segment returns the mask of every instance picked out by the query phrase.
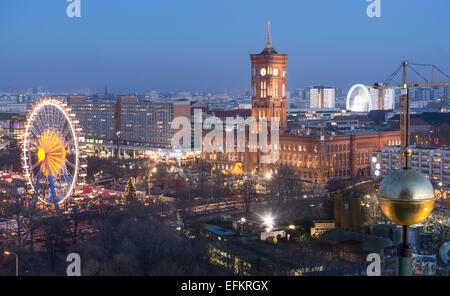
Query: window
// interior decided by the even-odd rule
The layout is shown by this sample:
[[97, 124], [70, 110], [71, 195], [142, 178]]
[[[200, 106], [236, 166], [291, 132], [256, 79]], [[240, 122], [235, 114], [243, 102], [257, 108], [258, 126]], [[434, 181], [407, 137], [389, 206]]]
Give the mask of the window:
[[266, 81], [261, 81], [261, 89], [260, 94], [261, 92], [261, 97], [265, 98], [267, 95], [267, 88]]

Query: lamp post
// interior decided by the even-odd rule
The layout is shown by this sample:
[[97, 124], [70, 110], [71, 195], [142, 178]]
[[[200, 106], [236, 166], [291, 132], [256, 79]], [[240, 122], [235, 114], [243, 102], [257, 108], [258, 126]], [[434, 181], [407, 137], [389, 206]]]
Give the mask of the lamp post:
[[121, 131], [116, 131], [116, 143], [117, 147], [116, 158], [119, 163], [120, 157], [120, 137]]
[[215, 170], [214, 167], [211, 167], [211, 183], [210, 181], [211, 185], [211, 200], [213, 200], [213, 171]]
[[14, 255], [16, 260], [16, 276], [18, 276], [18, 255], [15, 253], [7, 251], [5, 251], [4, 254], [7, 255]]
[[191, 178], [188, 177], [186, 180], [188, 183], [188, 200], [191, 201]]

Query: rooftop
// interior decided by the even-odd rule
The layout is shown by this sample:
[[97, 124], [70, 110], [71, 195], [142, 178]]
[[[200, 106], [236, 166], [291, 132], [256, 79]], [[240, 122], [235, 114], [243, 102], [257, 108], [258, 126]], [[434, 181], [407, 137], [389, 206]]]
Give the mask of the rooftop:
[[217, 235], [224, 236], [228, 236], [235, 235], [236, 233], [220, 227], [215, 225], [208, 225], [203, 228], [205, 229], [216, 234]]
[[322, 240], [332, 242], [332, 243], [345, 242], [353, 241], [362, 243], [365, 250], [376, 251], [389, 247], [393, 246], [393, 241], [387, 238], [370, 235], [363, 234], [356, 232], [352, 232], [346, 231], [339, 229], [336, 229], [325, 232], [322, 236]]
[[342, 134], [349, 135], [353, 135], [366, 134], [375, 133], [386, 132], [382, 130], [378, 130], [362, 129], [356, 129], [354, 130], [340, 130], [337, 132]]

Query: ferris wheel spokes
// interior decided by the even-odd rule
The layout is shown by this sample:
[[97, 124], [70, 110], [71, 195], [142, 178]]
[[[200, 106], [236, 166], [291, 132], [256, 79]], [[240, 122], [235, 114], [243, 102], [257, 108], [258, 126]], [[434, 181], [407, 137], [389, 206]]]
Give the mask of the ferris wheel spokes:
[[40, 169], [38, 174], [37, 176], [36, 183], [34, 189], [35, 189], [32, 197], [32, 201], [31, 205], [33, 208], [37, 200], [38, 196], [39, 189], [40, 185], [40, 181], [42, 173], [42, 170]]
[[[80, 154], [80, 150], [77, 133], [82, 131], [77, 125], [78, 121], [72, 121], [73, 114], [69, 113], [70, 109], [66, 108], [66, 104], [55, 98], [44, 98], [35, 105], [28, 118], [23, 141], [23, 159], [25, 175], [32, 190], [32, 206], [34, 206], [38, 199], [48, 205], [53, 204], [58, 212], [59, 210], [59, 204], [63, 202], [73, 194], [75, 187], [80, 178], [83, 178], [87, 174], [79, 174], [80, 170], [84, 171], [86, 166], [80, 166], [80, 160], [84, 158], [84, 154]], [[78, 184], [85, 184], [81, 180]]]
[[58, 202], [56, 194], [55, 187], [53, 180], [53, 178], [49, 175], [48, 179], [50, 187], [51, 193], [51, 200], [53, 201], [55, 208], [56, 212], [60, 213], [59, 212]]

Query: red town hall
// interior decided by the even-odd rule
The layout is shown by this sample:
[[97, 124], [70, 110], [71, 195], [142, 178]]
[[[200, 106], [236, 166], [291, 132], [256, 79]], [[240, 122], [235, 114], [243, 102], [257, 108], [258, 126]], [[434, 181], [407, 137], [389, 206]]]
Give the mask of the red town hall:
[[[348, 178], [354, 176], [370, 176], [370, 156], [372, 151], [381, 150], [384, 145], [400, 145], [400, 131], [360, 130], [345, 130], [332, 132], [313, 130], [305, 130], [299, 127], [288, 126], [287, 121], [287, 54], [279, 54], [271, 44], [270, 32], [268, 29], [267, 43], [260, 54], [250, 54], [251, 64], [251, 73], [252, 115], [258, 123], [262, 118], [266, 119], [269, 125], [273, 118], [279, 117], [280, 136], [278, 148], [279, 156], [277, 163], [289, 165], [297, 169], [301, 179], [314, 184], [326, 184], [328, 180]], [[216, 169], [220, 170], [249, 173], [262, 175], [271, 171], [277, 173], [273, 165], [261, 163], [262, 151], [248, 152], [248, 135], [247, 133], [245, 152], [239, 152], [232, 150], [208, 152], [202, 151], [202, 158], [213, 163]]]

